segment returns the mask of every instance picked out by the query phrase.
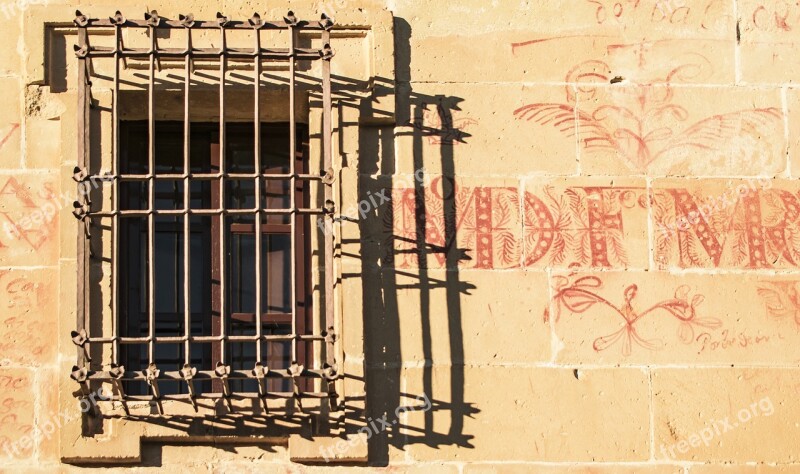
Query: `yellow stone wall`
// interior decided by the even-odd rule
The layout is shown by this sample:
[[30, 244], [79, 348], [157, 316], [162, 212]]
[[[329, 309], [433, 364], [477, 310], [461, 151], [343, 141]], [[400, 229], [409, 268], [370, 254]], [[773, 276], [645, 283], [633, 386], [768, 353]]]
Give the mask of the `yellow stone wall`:
[[[353, 219], [338, 226], [337, 287], [346, 395], [367, 407], [346, 434], [371, 426], [369, 441], [262, 439], [181, 443], [145, 436], [135, 467], [106, 466], [123, 472], [177, 469], [187, 472], [266, 472], [583, 473], [800, 473], [800, 228], [798, 55], [800, 7], [791, 2], [758, 0], [419, 0], [356, 0], [292, 1], [282, 5], [246, 1], [137, 3], [90, 0], [80, 6], [58, 0], [0, 1], [0, 319], [0, 472], [76, 472], [86, 469], [71, 462], [80, 432], [80, 410], [68, 372], [76, 353], [69, 336], [75, 311], [75, 221], [71, 214], [76, 144], [75, 58], [52, 53], [71, 49], [70, 22], [76, 7], [95, 16], [112, 15], [116, 9], [137, 18], [149, 7], [170, 18], [190, 12], [205, 20], [220, 10], [232, 18], [281, 17], [290, 8], [301, 18], [316, 19], [322, 11], [357, 25], [380, 25], [361, 41], [344, 43], [337, 57], [338, 93], [350, 78], [357, 92], [336, 102], [334, 145], [340, 211]], [[370, 467], [334, 467], [300, 463], [323, 452], [353, 461], [368, 456]], [[101, 435], [81, 449], [108, 450]], [[118, 436], [123, 423], [103, 435]]]

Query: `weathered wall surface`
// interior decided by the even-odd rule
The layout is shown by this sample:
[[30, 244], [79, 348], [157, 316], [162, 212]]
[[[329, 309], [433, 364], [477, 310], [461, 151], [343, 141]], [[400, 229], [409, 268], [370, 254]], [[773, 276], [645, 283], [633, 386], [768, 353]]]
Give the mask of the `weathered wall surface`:
[[[366, 367], [368, 417], [388, 422], [377, 426], [368, 444], [373, 471], [450, 473], [800, 473], [800, 184], [800, 95], [795, 87], [800, 69], [800, 7], [790, 2], [757, 0], [609, 0], [389, 1], [330, 0], [286, 4], [302, 17], [315, 17], [321, 11], [388, 9], [394, 14], [395, 77], [377, 77], [374, 84], [396, 94], [396, 125], [366, 123], [337, 146], [349, 177], [343, 209], [380, 194], [358, 223], [342, 223], [341, 286], [346, 338], [363, 339], [364, 353], [345, 362]], [[61, 151], [74, 148], [74, 103], [48, 96], [48, 84], [30, 74], [29, 51], [42, 51], [41, 36], [24, 34], [38, 22], [25, 2], [0, 2], [0, 223], [0, 349], [0, 470], [42, 472], [81, 470], [60, 463], [58, 433], [62, 424], [76, 423], [75, 413], [60, 411], [57, 387], [72, 361], [59, 360], [58, 345], [69, 344], [69, 327], [60, 327], [57, 315], [74, 310], [58, 303], [75, 289], [59, 282], [59, 263], [74, 245], [72, 157]], [[177, 446], [146, 443], [138, 470], [179, 469], [189, 472], [348, 472], [352, 469], [290, 464], [286, 446]], [[144, 3], [95, 1], [80, 8], [105, 16], [120, 8], [144, 12]], [[196, 9], [249, 15], [260, 3], [229, 0]], [[146, 5], [171, 18], [195, 5], [164, 1]], [[341, 118], [358, 122], [358, 109]], [[400, 413], [407, 406], [427, 408]]]

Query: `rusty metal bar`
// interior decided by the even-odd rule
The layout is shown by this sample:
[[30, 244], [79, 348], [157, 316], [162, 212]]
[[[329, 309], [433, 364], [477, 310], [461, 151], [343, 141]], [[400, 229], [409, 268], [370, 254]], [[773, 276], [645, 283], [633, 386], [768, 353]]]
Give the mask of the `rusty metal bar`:
[[232, 395], [229, 384], [229, 377], [232, 370], [230, 366], [226, 365], [221, 361], [218, 361], [215, 367], [214, 372], [215, 376], [222, 381], [223, 392], [223, 396], [230, 411], [233, 409], [231, 402], [231, 395]]
[[266, 377], [269, 373], [270, 369], [261, 364], [258, 360], [255, 364], [254, 368], [251, 372], [252, 376], [256, 379], [258, 395], [265, 413], [269, 411], [267, 400], [268, 393], [267, 388]]
[[[148, 370], [150, 371], [150, 381], [185, 381], [182, 370], [169, 371], [152, 368], [144, 371], [129, 371], [124, 373], [121, 378], [109, 371], [87, 372], [86, 379], [92, 381], [97, 380], [110, 381], [115, 378], [126, 381], [148, 381]], [[210, 380], [220, 380], [224, 377], [218, 374], [216, 370], [197, 370], [192, 373], [193, 379], [197, 381]], [[291, 369], [270, 369], [262, 375], [266, 378], [283, 379], [289, 379], [297, 376], [292, 373]], [[250, 370], [232, 370], [225, 377], [231, 380], [256, 379]], [[325, 373], [321, 370], [304, 370], [300, 377], [309, 378], [325, 378]], [[233, 395], [240, 395], [247, 392], [234, 392]]]
[[[252, 59], [261, 55], [263, 60], [278, 61], [289, 61], [290, 51], [286, 49], [276, 48], [261, 48], [257, 50], [236, 48], [226, 48], [225, 55], [230, 59]], [[221, 56], [219, 50], [215, 48], [199, 48], [189, 51], [179, 48], [164, 48], [162, 49], [155, 49], [154, 53], [158, 58], [171, 59], [178, 59], [190, 56], [195, 59], [217, 59]], [[300, 60], [313, 61], [321, 59], [321, 50], [305, 48], [297, 48], [296, 58]], [[86, 53], [88, 58], [109, 58], [115, 55], [113, 48], [99, 47], [90, 47]], [[120, 56], [124, 58], [148, 58], [151, 54], [149, 49], [141, 48], [128, 48], [120, 52]]]
[[[225, 18], [221, 13], [217, 13], [217, 21], [205, 21], [197, 20], [193, 22], [192, 29], [215, 29], [220, 28], [220, 19]], [[222, 28], [229, 29], [242, 29], [247, 30], [253, 27], [249, 20], [238, 21], [238, 20], [227, 20]], [[262, 29], [286, 29], [290, 28], [285, 21], [280, 20], [274, 21], [262, 20]], [[172, 20], [161, 18], [157, 28], [184, 28], [185, 26], [181, 20]], [[87, 19], [87, 26], [97, 28], [112, 27], [115, 25], [108, 19], [93, 19]], [[134, 28], [145, 28], [153, 26], [146, 20], [128, 19], [124, 25], [125, 27]], [[318, 30], [322, 29], [318, 22], [297, 21], [296, 28], [304, 30]]]
[[[194, 343], [200, 343], [217, 342], [222, 340], [222, 336], [162, 336], [151, 338], [146, 336], [140, 337], [106, 337], [86, 338], [86, 345], [93, 344], [107, 344], [117, 341], [121, 344], [141, 344], [151, 342], [155, 344], [171, 344], [182, 343], [188, 340]], [[305, 341], [325, 341], [325, 335], [287, 335], [263, 335], [259, 338], [258, 336], [225, 336], [226, 341], [239, 342], [254, 342], [259, 340], [266, 341], [288, 342], [294, 339]]]
[[[105, 211], [92, 212], [88, 217], [95, 218], [111, 217], [115, 215], [134, 217], [138, 216], [143, 217], [151, 215], [182, 215], [190, 213], [194, 215], [251, 215], [256, 212], [256, 208], [248, 209], [193, 209], [189, 210], [173, 209], [154, 209], [150, 210], [142, 209], [135, 210]], [[287, 209], [261, 209], [260, 212], [266, 215], [289, 215], [293, 213], [304, 215], [322, 215], [330, 212], [325, 209], [307, 208]]]
[[147, 368], [143, 373], [144, 379], [150, 387], [152, 392], [152, 397], [151, 399], [156, 401], [159, 413], [163, 415], [163, 409], [161, 403], [160, 404], [161, 395], [158, 382], [161, 372], [157, 367], [155, 363], [150, 363]]
[[[291, 178], [291, 174], [267, 174], [263, 173], [259, 175], [255, 173], [193, 173], [168, 173], [158, 174], [158, 179], [165, 179], [182, 180], [187, 178], [195, 180], [214, 180], [222, 178], [239, 179], [255, 179], [259, 177], [270, 180], [287, 180]], [[120, 174], [115, 177], [120, 179], [140, 181], [146, 181], [151, 178], [151, 174]], [[317, 181], [325, 180], [325, 176], [310, 174], [299, 174], [295, 176], [300, 180]], [[90, 175], [89, 179], [97, 180], [107, 178], [107, 175]]]
[[[190, 185], [189, 175], [191, 170], [190, 155], [191, 148], [190, 144], [191, 138], [190, 93], [192, 57], [190, 53], [185, 59], [184, 106], [184, 128], [183, 133], [184, 173], [183, 184], [184, 188], [183, 199], [184, 210], [189, 210], [191, 206]], [[187, 339], [184, 345], [184, 358], [186, 366], [191, 363], [191, 351], [190, 342], [188, 338], [191, 334], [191, 295], [190, 274], [191, 262], [190, 249], [191, 237], [190, 228], [191, 214], [187, 212], [183, 217], [184, 249], [184, 266], [183, 270], [184, 286], [184, 331]], [[192, 51], [192, 32], [185, 22], [187, 41], [187, 50]], [[188, 386], [192, 386], [190, 381]]]
[[[158, 402], [166, 400], [171, 401], [182, 401], [191, 403], [191, 398], [189, 394], [164, 394], [157, 398], [146, 395], [127, 395], [123, 398], [117, 396], [109, 397], [106, 401], [113, 402], [145, 402], [156, 401]], [[330, 394], [323, 392], [303, 392], [298, 396], [291, 392], [269, 392], [269, 397], [276, 399], [295, 399], [297, 398], [323, 400], [329, 398]], [[231, 393], [230, 400], [256, 400], [263, 397], [259, 393], [253, 392], [241, 392], [237, 393]], [[198, 394], [193, 398], [196, 400], [218, 400], [226, 398], [224, 393], [215, 392]]]
[[[263, 206], [261, 199], [261, 192], [262, 180], [260, 176], [262, 172], [261, 153], [260, 92], [261, 60], [261, 36], [260, 29], [261, 21], [257, 14], [250, 20], [253, 25], [255, 42], [254, 49], [256, 53], [254, 64], [254, 169], [256, 176], [254, 191], [256, 211], [254, 216], [255, 222], [255, 290], [256, 332], [257, 337], [261, 338], [263, 333], [262, 320], [263, 307], [262, 294], [262, 234], [261, 229], [262, 215], [260, 211]], [[256, 345], [256, 363], [262, 363], [262, 345], [259, 341]]]
[[[90, 142], [88, 132], [90, 125], [89, 103], [90, 87], [87, 76], [88, 68], [85, 58], [78, 58], [78, 118], [77, 123], [78, 143], [76, 172], [88, 168]], [[85, 234], [85, 222], [79, 220], [77, 236], [77, 254], [76, 259], [78, 287], [77, 292], [77, 319], [76, 323], [78, 332], [86, 332], [86, 321], [88, 314], [87, 302], [88, 278], [88, 240]], [[79, 48], [85, 48], [87, 44], [87, 30], [79, 27], [78, 32]], [[86, 357], [83, 348], [77, 347], [77, 362], [79, 367], [83, 367], [86, 363]], [[85, 204], [85, 200], [82, 196], [83, 182], [78, 181], [77, 190], [78, 194], [76, 203]]]
[[[115, 178], [112, 188], [112, 211], [120, 210], [119, 201], [119, 193], [120, 181], [115, 177], [120, 173], [119, 124], [120, 57], [119, 52], [122, 40], [121, 28], [118, 24], [115, 28], [114, 78], [112, 112], [112, 141], [112, 174]], [[119, 307], [119, 277], [118, 273], [119, 265], [119, 215], [112, 216], [112, 272], [112, 334], [118, 334], [120, 326]], [[112, 351], [112, 360], [114, 365], [119, 365], [119, 344], [114, 344]]]
[[[296, 170], [297, 153], [296, 146], [295, 87], [296, 63], [295, 59], [296, 37], [296, 20], [291, 10], [287, 15], [286, 20], [290, 27], [290, 41], [289, 84], [289, 114], [290, 120], [289, 137], [290, 183], [290, 207], [293, 212], [289, 215], [291, 232], [290, 243], [290, 296], [292, 320], [291, 334], [297, 335], [297, 319], [298, 315], [297, 306], [297, 283], [296, 279], [297, 269], [297, 216], [296, 211], [297, 207], [296, 196], [297, 187]], [[298, 359], [297, 340], [293, 339], [291, 345], [291, 360], [294, 365]]]
[[[322, 32], [323, 49], [328, 51], [322, 63], [322, 92], [323, 99], [322, 122], [323, 130], [322, 134], [323, 168], [329, 177], [324, 184], [324, 199], [326, 203], [333, 203], [333, 185], [334, 181], [332, 159], [332, 128], [331, 65], [332, 53], [330, 49], [330, 30], [334, 23], [323, 14], [320, 24], [325, 26]], [[330, 227], [324, 225], [324, 270], [325, 278], [324, 289], [325, 312], [324, 317], [326, 333], [331, 336], [326, 339], [325, 354], [326, 364], [330, 367], [335, 366], [334, 344], [335, 340], [334, 317], [334, 282], [333, 259], [334, 246], [333, 237], [333, 215], [330, 214]]]
[[[148, 181], [148, 209], [152, 211], [155, 207], [155, 130], [154, 107], [155, 83], [155, 55], [151, 54], [149, 59], [148, 110], [148, 172], [151, 176]], [[148, 324], [149, 336], [152, 340], [155, 336], [155, 273], [154, 269], [155, 261], [155, 216], [152, 212], [147, 215], [148, 221], [147, 227], [148, 249]], [[152, 26], [149, 30], [150, 38], [151, 52], [155, 51], [156, 41], [156, 29]], [[155, 363], [154, 345], [151, 341], [148, 345], [148, 357], [150, 365]], [[155, 392], [158, 386], [153, 386]]]
[[[225, 82], [227, 63], [226, 51], [227, 47], [227, 41], [225, 28], [228, 20], [218, 14], [218, 28], [220, 29], [221, 39], [219, 54], [220, 65], [219, 116], [220, 127], [219, 134], [219, 173], [224, 175], [226, 171], [225, 161], [226, 155], [225, 95]], [[220, 360], [226, 362], [227, 326], [226, 289], [226, 237], [225, 212], [220, 212], [219, 217], [219, 270], [220, 306], [219, 310], [220, 324]], [[222, 209], [226, 208], [225, 189], [226, 179], [222, 176], [219, 180], [219, 204]]]

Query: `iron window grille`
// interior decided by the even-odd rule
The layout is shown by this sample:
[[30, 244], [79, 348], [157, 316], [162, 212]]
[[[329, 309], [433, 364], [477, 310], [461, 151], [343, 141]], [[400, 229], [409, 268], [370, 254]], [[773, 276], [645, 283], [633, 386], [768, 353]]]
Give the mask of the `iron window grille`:
[[[163, 414], [162, 400], [187, 400], [197, 409], [197, 399], [225, 400], [230, 408], [234, 399], [260, 399], [265, 412], [269, 398], [293, 399], [302, 411], [303, 398], [327, 399], [332, 410], [337, 410], [334, 316], [333, 234], [327, 230], [322, 239], [324, 258], [320, 331], [314, 334], [310, 320], [308, 235], [317, 228], [315, 219], [333, 220], [333, 173], [331, 153], [331, 30], [334, 22], [325, 15], [317, 22], [299, 21], [291, 11], [280, 21], [265, 21], [257, 14], [245, 21], [231, 20], [218, 13], [215, 21], [196, 21], [191, 13], [176, 20], [163, 18], [153, 10], [142, 20], [127, 19], [119, 12], [107, 19], [90, 18], [78, 11], [74, 22], [78, 29], [78, 76], [77, 165], [74, 176], [79, 191], [74, 214], [79, 221], [77, 241], [77, 326], [71, 337], [79, 351], [71, 376], [87, 396], [92, 383], [111, 383], [115, 402], [152, 401]], [[93, 61], [96, 57], [113, 60], [111, 171], [95, 174], [92, 164]], [[307, 171], [307, 127], [296, 122], [298, 61], [321, 61], [321, 171], [316, 174]], [[94, 307], [91, 281], [92, 263], [102, 258], [93, 251], [92, 234], [105, 219], [110, 222], [111, 246], [110, 333], [92, 334], [104, 315]], [[264, 62], [288, 63], [288, 125], [268, 125], [261, 121], [261, 77]], [[155, 118], [156, 70], [164, 60], [183, 61], [183, 121], [166, 123]], [[226, 73], [229, 62], [250, 63], [253, 71], [253, 126], [226, 122]], [[192, 122], [193, 63], [199, 61], [219, 63], [219, 122]], [[129, 69], [129, 62], [140, 61], [147, 72], [147, 121], [133, 122], [120, 119], [121, 68]], [[164, 312], [158, 297], [156, 238], [163, 233], [174, 247], [175, 288]], [[198, 238], [212, 249], [209, 260], [198, 272], [206, 281], [199, 291], [214, 293], [210, 307], [201, 307], [199, 325], [192, 282], [192, 245]], [[282, 266], [290, 276], [276, 283], [274, 274], [265, 282], [264, 258], [275, 235], [284, 239]], [[245, 246], [231, 243], [243, 236], [252, 241], [252, 279], [232, 274], [230, 255], [237, 253], [239, 262], [246, 262]], [[253, 163], [252, 169], [230, 167], [231, 149], [251, 138]], [[110, 210], [93, 205], [86, 186], [99, 180], [110, 182]], [[185, 30], [186, 48], [159, 48], [160, 31]], [[122, 42], [125, 29], [147, 29], [149, 48], [131, 48]], [[227, 47], [226, 36], [231, 31], [251, 31], [253, 49]], [[279, 30], [288, 32], [288, 48], [262, 47], [262, 33]], [[194, 48], [192, 33], [219, 31], [219, 48]], [[156, 149], [160, 132], [172, 137], [176, 155], [182, 153], [182, 162], [163, 167], [165, 157], [175, 160], [174, 154]], [[285, 165], [270, 166], [263, 153], [284, 137]], [[239, 289], [247, 285], [254, 301], [249, 309], [233, 300], [231, 289], [234, 279]], [[282, 311], [269, 307], [269, 284], [285, 286]], [[320, 49], [298, 47], [298, 32], [309, 31], [321, 36]], [[109, 365], [92, 364], [91, 354], [97, 347], [110, 345]], [[270, 347], [282, 346], [281, 356], [290, 362], [287, 367], [270, 367]], [[94, 46], [91, 40], [96, 34], [113, 34], [114, 48]], [[310, 207], [310, 182], [320, 183], [322, 206]], [[237, 186], [250, 182], [252, 199], [235, 204]], [[254, 334], [235, 330], [237, 318], [254, 327]], [[236, 345], [250, 344], [250, 354], [234, 354]], [[170, 358], [160, 355], [164, 346], [176, 350]], [[147, 366], [125, 367], [133, 361]], [[169, 358], [172, 368], [158, 362]], [[266, 148], [262, 137], [271, 138]]]

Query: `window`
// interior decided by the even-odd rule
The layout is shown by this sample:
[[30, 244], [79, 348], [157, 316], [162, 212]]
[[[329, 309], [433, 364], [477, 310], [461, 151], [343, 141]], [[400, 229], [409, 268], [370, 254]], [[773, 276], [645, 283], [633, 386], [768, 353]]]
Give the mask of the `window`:
[[[266, 409], [268, 399], [294, 399], [302, 410], [302, 399], [328, 400], [335, 409], [337, 377], [333, 315], [333, 239], [330, 226], [317, 224], [333, 217], [331, 150], [330, 20], [323, 15], [321, 22], [299, 22], [291, 12], [281, 21], [262, 21], [257, 14], [247, 21], [232, 21], [219, 14], [215, 21], [195, 21], [190, 15], [169, 21], [152, 12], [143, 20], [126, 20], [119, 12], [109, 19], [91, 19], [78, 12], [75, 24], [79, 27], [76, 53], [79, 63], [78, 164], [75, 175], [80, 187], [75, 213], [80, 222], [78, 240], [78, 318], [72, 341], [80, 348], [72, 376], [88, 391], [89, 383], [113, 383], [116, 401], [152, 401], [163, 411], [162, 401], [190, 402], [196, 409], [198, 400], [256, 400]], [[317, 130], [322, 154], [313, 170], [308, 144], [313, 131], [297, 117], [298, 66], [320, 61], [317, 87], [322, 111], [321, 130]], [[287, 64], [285, 87], [277, 93], [287, 95], [288, 120], [264, 120], [265, 65]], [[105, 80], [112, 96], [110, 158], [97, 145], [103, 124], [93, 118], [93, 94], [102, 92]], [[182, 70], [180, 93], [161, 85], [161, 69]], [[181, 31], [186, 41], [184, 48], [160, 47], [161, 31]], [[198, 48], [192, 41], [197, 32], [218, 34], [220, 47]], [[262, 47], [263, 39], [273, 32], [285, 33], [288, 48]], [[244, 121], [236, 110], [243, 102], [228, 103], [233, 97], [249, 97], [253, 118]], [[227, 47], [230, 34], [248, 34], [253, 48]], [[244, 96], [242, 84], [232, 85], [230, 67], [238, 76], [249, 72], [251, 85]], [[95, 45], [95, 32], [112, 32], [112, 47]], [[131, 81], [142, 78], [145, 95], [120, 90]], [[219, 72], [217, 90], [208, 91], [208, 70]], [[129, 47], [124, 43], [137, 35], [150, 45], [144, 48]], [[209, 114], [206, 99], [211, 91], [218, 108], [216, 117]], [[89, 184], [101, 178], [111, 186], [89, 192]], [[140, 107], [146, 100], [146, 119], [125, 110]], [[311, 47], [299, 47], [299, 32], [316, 32], [305, 39]], [[111, 63], [111, 75], [103, 76], [99, 61]], [[110, 36], [97, 34], [97, 43]], [[173, 120], [177, 108], [182, 120]]]
[[[220, 268], [227, 268], [227, 296], [230, 312], [225, 333], [237, 336], [255, 335], [254, 258], [255, 232], [254, 218], [250, 215], [232, 215], [226, 221], [227, 245], [225, 266], [219, 264], [219, 219], [212, 216], [191, 216], [189, 236], [190, 335], [220, 337], [222, 332], [219, 295]], [[271, 215], [262, 217], [262, 319], [262, 334], [269, 336], [293, 335], [290, 284], [292, 235], [287, 215]], [[155, 278], [155, 337], [178, 337], [184, 334], [184, 265], [182, 216], [156, 216], [154, 252]], [[147, 276], [147, 217], [134, 216], [119, 219], [120, 248], [127, 251], [120, 254], [118, 277], [120, 287], [128, 290], [120, 293], [120, 327], [122, 337], [146, 337], [149, 332]], [[261, 360], [271, 369], [288, 369], [293, 361], [291, 340], [231, 343], [223, 362], [219, 342], [192, 345], [189, 363], [194, 367], [215, 367], [221, 362], [238, 371], [253, 369], [257, 358], [256, 343], [261, 345]], [[183, 180], [157, 178], [159, 174], [173, 174], [182, 172], [183, 123], [156, 122], [156, 150], [155, 209], [178, 210], [183, 208]], [[302, 335], [311, 324], [308, 220], [299, 221], [295, 239], [298, 298], [296, 302], [297, 330]], [[212, 174], [219, 172], [219, 127], [211, 123], [192, 123], [191, 173]], [[147, 172], [147, 122], [124, 122], [120, 123], [121, 173]], [[262, 174], [289, 174], [288, 125], [262, 125]], [[253, 130], [249, 124], [229, 123], [227, 130], [228, 147], [226, 161], [229, 173], [253, 173]], [[220, 205], [217, 181], [194, 179], [190, 183], [190, 209], [218, 209]], [[227, 209], [254, 209], [254, 179], [237, 179], [226, 182]], [[123, 179], [121, 183], [120, 206], [123, 211], [147, 209], [147, 181]], [[289, 189], [286, 181], [261, 179], [263, 208], [276, 209], [289, 207]], [[180, 367], [185, 361], [184, 346], [180, 342], [155, 345], [155, 364], [164, 367]], [[126, 367], [147, 367], [148, 361], [147, 343], [120, 346], [122, 364]], [[297, 132], [297, 169], [304, 174], [307, 157], [307, 130], [301, 126]], [[233, 391], [258, 392], [253, 380], [230, 381]], [[144, 395], [149, 391], [144, 381], [125, 383], [125, 393]], [[291, 388], [285, 379], [270, 379], [267, 388], [271, 392], [290, 392]], [[185, 383], [162, 382], [161, 393], [186, 393]], [[302, 340], [297, 362], [305, 366], [311, 359]], [[303, 192], [301, 182], [296, 192], [296, 201], [308, 208], [308, 193]], [[211, 381], [196, 383], [200, 392], [213, 392]]]

